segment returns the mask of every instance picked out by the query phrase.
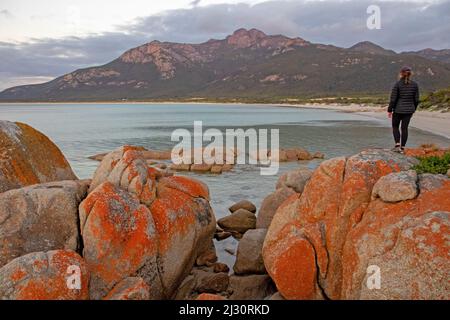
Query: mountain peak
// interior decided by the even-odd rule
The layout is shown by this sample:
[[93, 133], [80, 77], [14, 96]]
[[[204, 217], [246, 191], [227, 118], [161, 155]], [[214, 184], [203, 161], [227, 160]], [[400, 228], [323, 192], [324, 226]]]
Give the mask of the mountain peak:
[[267, 37], [265, 33], [261, 31], [256, 29], [252, 29], [248, 30], [243, 28], [237, 29], [239, 30], [234, 31], [232, 35], [228, 36], [226, 39], [228, 44], [236, 46], [242, 48], [248, 47]]
[[350, 50], [355, 51], [372, 54], [390, 55], [395, 53], [394, 51], [386, 49], [382, 47], [381, 46], [369, 41], [363, 41], [356, 44], [349, 48]]

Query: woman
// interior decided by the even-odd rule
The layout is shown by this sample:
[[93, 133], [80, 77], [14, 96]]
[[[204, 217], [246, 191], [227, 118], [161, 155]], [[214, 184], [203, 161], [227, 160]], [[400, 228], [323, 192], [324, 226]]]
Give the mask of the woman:
[[419, 102], [419, 87], [417, 83], [411, 80], [412, 72], [412, 68], [404, 66], [400, 71], [400, 78], [393, 87], [392, 89], [388, 111], [389, 118], [392, 118], [392, 124], [393, 134], [395, 142], [395, 147], [391, 150], [398, 152], [403, 153], [408, 137], [408, 127], [413, 114], [417, 109]]

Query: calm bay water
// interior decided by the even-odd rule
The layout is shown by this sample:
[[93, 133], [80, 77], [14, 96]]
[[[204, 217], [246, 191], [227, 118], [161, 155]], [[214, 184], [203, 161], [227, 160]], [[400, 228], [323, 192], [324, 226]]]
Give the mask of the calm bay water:
[[[327, 158], [344, 155], [350, 155], [369, 147], [384, 148], [392, 146], [392, 139], [388, 121], [376, 120], [356, 114], [315, 109], [236, 105], [154, 104], [16, 104], [12, 105], [0, 105], [0, 120], [25, 122], [44, 133], [59, 146], [80, 178], [90, 178], [99, 162], [89, 160], [88, 156], [112, 150], [124, 144], [140, 145], [150, 149], [168, 150], [176, 143], [170, 140], [171, 132], [178, 128], [192, 129], [194, 121], [202, 121], [205, 128], [212, 127], [224, 130], [228, 128], [278, 128], [280, 132], [280, 147], [302, 147], [310, 151], [319, 151], [324, 153]], [[220, 175], [198, 174], [189, 174], [207, 183], [210, 189], [212, 198], [211, 203], [218, 219], [227, 214], [227, 208], [235, 202], [242, 199], [249, 199], [259, 206], [264, 196], [273, 191], [278, 176], [260, 176], [258, 168], [250, 166], [238, 166], [231, 172]], [[411, 129], [409, 147], [425, 143], [435, 143], [441, 146], [450, 146], [450, 140], [445, 138], [415, 129]], [[232, 266], [234, 258], [222, 249], [226, 247], [234, 248], [237, 242], [230, 238], [217, 244], [219, 248], [219, 259]], [[281, 164], [279, 175], [300, 166], [316, 167], [320, 162], [316, 160], [308, 162]]]

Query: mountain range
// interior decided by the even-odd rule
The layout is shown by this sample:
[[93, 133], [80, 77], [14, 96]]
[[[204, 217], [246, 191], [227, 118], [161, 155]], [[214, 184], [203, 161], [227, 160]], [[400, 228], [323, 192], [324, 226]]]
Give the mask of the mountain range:
[[199, 44], [177, 43], [154, 41], [129, 50], [116, 59], [104, 65], [80, 69], [41, 84], [19, 86], [7, 89], [0, 93], [0, 101], [114, 101], [137, 100], [202, 99], [229, 99], [300, 98], [351, 95], [374, 95], [388, 93], [402, 65], [409, 65], [414, 69], [415, 77], [425, 92], [445, 87], [450, 84], [450, 50], [438, 50], [426, 49], [421, 51], [397, 53], [370, 42], [362, 42], [348, 48], [312, 43], [301, 38], [292, 38], [281, 35], [268, 35], [256, 29], [240, 29], [222, 40], [213, 39]]

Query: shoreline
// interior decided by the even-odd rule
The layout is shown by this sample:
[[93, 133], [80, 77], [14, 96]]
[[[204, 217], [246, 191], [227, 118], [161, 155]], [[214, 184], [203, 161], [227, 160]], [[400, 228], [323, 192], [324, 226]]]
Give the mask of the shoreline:
[[[171, 101], [159, 102], [142, 102], [138, 101], [122, 102], [115, 101], [113, 102], [107, 102], [102, 102], [14, 102], [8, 103], [4, 102], [0, 102], [0, 106], [5, 105], [68, 105], [72, 104], [83, 105], [91, 105], [95, 104], [100, 105], [119, 104], [142, 105], [177, 105], [181, 104], [192, 105], [218, 105], [268, 107], [296, 108], [329, 110], [333, 111], [353, 113], [373, 119], [382, 120], [388, 120], [386, 113], [386, 106], [382, 106], [361, 104], [349, 104], [343, 105], [335, 103], [307, 103], [303, 104], [277, 103], [256, 103], [234, 102], [225, 103], [217, 102], [175, 102]], [[450, 139], [450, 113], [443, 113], [436, 111], [430, 111], [418, 110], [413, 117], [410, 126], [414, 128], [435, 134]]]

